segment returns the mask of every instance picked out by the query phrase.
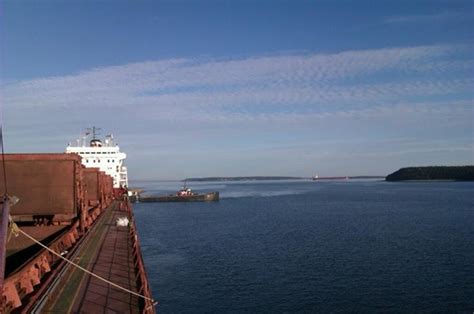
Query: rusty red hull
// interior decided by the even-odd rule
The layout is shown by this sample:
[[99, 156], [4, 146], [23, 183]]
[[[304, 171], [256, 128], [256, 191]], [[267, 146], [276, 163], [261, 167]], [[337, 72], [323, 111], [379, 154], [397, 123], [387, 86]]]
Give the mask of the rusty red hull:
[[[79, 247], [82, 242], [86, 240], [90, 232], [104, 214], [119, 206], [133, 223], [133, 215], [128, 200], [117, 195], [119, 191], [113, 188], [112, 178], [95, 168], [83, 168], [79, 155], [71, 154], [7, 154], [5, 158], [8, 194], [20, 197], [20, 202], [11, 208], [12, 217], [22, 229], [38, 238], [54, 251], [66, 256]], [[10, 255], [7, 261], [8, 273], [4, 286], [0, 312], [9, 312], [13, 310], [28, 311], [48, 288], [52, 279], [65, 265], [64, 261], [47, 250], [39, 248], [21, 237], [8, 242], [7, 249]], [[133, 271], [137, 279], [137, 289], [152, 298], [144, 267], [134, 223], [130, 227], [131, 246]], [[148, 302], [137, 303], [137, 311], [154, 313], [154, 307]], [[5, 173], [0, 170], [0, 189], [4, 189], [3, 185]]]

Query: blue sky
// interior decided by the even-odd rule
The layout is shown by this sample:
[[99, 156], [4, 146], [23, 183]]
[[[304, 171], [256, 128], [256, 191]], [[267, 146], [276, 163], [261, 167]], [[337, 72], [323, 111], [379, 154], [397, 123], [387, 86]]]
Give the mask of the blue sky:
[[474, 3], [470, 1], [151, 1], [59, 1], [0, 1], [1, 27], [1, 99], [6, 152], [59, 152], [85, 128], [94, 125], [113, 133], [128, 157], [127, 163], [131, 179], [178, 179], [195, 176], [292, 175], [297, 176], [387, 174], [403, 166], [474, 164], [474, 104], [473, 100], [474, 66]]

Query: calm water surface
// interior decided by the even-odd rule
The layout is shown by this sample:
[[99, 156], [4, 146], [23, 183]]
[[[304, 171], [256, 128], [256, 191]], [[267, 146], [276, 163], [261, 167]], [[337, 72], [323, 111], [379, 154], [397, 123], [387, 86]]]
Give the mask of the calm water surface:
[[[292, 181], [262, 182], [206, 183], [193, 183], [195, 190], [209, 191], [220, 190], [222, 201], [215, 203], [152, 203], [136, 204], [134, 208], [145, 261], [153, 293], [160, 303], [157, 309], [163, 313], [258, 312], [287, 313], [300, 312], [474, 312], [474, 183], [439, 182], [435, 183], [391, 183], [371, 181], [327, 182]], [[179, 188], [179, 182], [134, 182], [134, 186], [140, 186], [155, 194], [171, 193]]]

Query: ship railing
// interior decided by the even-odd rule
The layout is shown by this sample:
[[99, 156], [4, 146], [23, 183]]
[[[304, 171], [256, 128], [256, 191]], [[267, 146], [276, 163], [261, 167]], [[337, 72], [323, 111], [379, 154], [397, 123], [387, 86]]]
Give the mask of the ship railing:
[[[64, 264], [61, 259], [50, 252], [46, 250], [41, 250], [24, 264], [5, 279], [4, 288], [2, 298], [2, 309], [0, 309], [0, 313], [8, 313], [21, 306], [26, 309], [32, 306], [36, 301], [45, 288], [59, 270]], [[68, 253], [81, 236], [79, 221], [76, 221], [70, 229], [49, 245], [52, 250], [62, 255]], [[21, 303], [24, 299], [28, 302], [25, 304]], [[25, 297], [32, 294], [29, 298]]]
[[[47, 250], [42, 249], [16, 270], [5, 279], [2, 302], [1, 301], [0, 313], [8, 313], [17, 308], [23, 306], [23, 309], [27, 309], [33, 305], [40, 296], [42, 292], [54, 276], [64, 265], [64, 261]], [[80, 221], [76, 220], [67, 231], [48, 246], [55, 252], [63, 255], [71, 251], [71, 249], [82, 236]], [[85, 226], [88, 230], [103, 212], [99, 205], [88, 210], [88, 214], [85, 218]], [[23, 299], [28, 300], [27, 303], [23, 304]], [[52, 274], [47, 274], [52, 271]], [[25, 297], [31, 294], [28, 298]]]
[[132, 241], [133, 255], [134, 261], [134, 265], [136, 269], [136, 279], [139, 289], [139, 293], [148, 298], [146, 299], [141, 299], [142, 305], [142, 313], [151, 314], [156, 313], [155, 309], [155, 305], [152, 301], [152, 295], [143, 259], [139, 240], [134, 217], [130, 201], [129, 201], [127, 197], [124, 201], [124, 209], [128, 212], [130, 219], [130, 237]]

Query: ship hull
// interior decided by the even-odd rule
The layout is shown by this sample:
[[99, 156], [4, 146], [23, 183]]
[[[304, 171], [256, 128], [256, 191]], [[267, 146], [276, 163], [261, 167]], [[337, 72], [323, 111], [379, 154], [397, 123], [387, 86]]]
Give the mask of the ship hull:
[[[116, 312], [155, 313], [154, 304], [144, 266], [133, 216], [133, 211], [122, 189], [113, 189], [113, 178], [96, 168], [83, 168], [80, 156], [73, 154], [8, 154], [3, 156], [4, 168], [0, 170], [0, 190], [5, 190], [4, 181], [5, 173], [8, 173], [9, 193], [20, 198], [20, 202], [12, 206], [10, 211], [11, 219], [17, 224], [19, 235], [12, 237], [3, 249], [7, 252], [7, 269], [1, 292], [0, 313], [20, 312], [24, 313], [35, 312], [62, 312], [87, 313], [106, 312], [111, 304]], [[106, 283], [97, 281], [81, 270], [70, 265], [61, 256], [74, 261], [101, 277], [128, 290], [119, 297], [108, 293], [111, 288]], [[116, 225], [118, 218], [127, 218], [128, 223], [125, 227]], [[124, 278], [133, 278], [124, 282], [118, 274], [127, 274]], [[48, 247], [42, 247], [31, 240], [39, 241]], [[85, 295], [92, 292], [94, 296]]]

